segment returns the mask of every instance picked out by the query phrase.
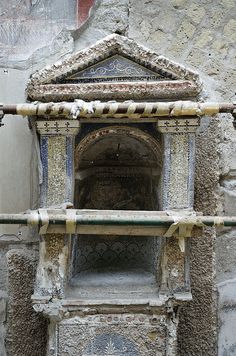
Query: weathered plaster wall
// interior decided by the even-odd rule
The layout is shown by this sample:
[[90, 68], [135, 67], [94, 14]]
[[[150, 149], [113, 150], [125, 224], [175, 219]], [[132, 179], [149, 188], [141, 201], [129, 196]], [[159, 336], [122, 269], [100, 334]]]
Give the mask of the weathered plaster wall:
[[[105, 0], [97, 1], [88, 21], [78, 31], [75, 13], [76, 4], [74, 0], [58, 1], [36, 0], [32, 1], [2, 0], [0, 6], [0, 45], [1, 49], [0, 62], [0, 78], [2, 85], [0, 91], [0, 101], [6, 103], [25, 101], [24, 91], [27, 79], [35, 70], [66, 56], [73, 52], [86, 46], [112, 32], [123, 34], [152, 49], [182, 64], [189, 65], [198, 70], [204, 83], [204, 99], [227, 101], [235, 101], [236, 65], [235, 41], [236, 37], [236, 8], [234, 0], [218, 0], [211, 2], [204, 0], [137, 0]], [[181, 318], [187, 325], [181, 329], [179, 336], [181, 355], [216, 355], [216, 330], [217, 322], [215, 277], [218, 284], [219, 298], [219, 355], [234, 355], [236, 339], [231, 332], [235, 317], [236, 303], [231, 294], [235, 288], [236, 258], [235, 247], [236, 235], [235, 230], [226, 230], [218, 233], [216, 239], [213, 231], [207, 231], [203, 238], [192, 240], [192, 254], [191, 269], [194, 301], [183, 311]], [[231, 215], [236, 215], [236, 159], [235, 150], [236, 134], [230, 122], [225, 122], [230, 118], [225, 115], [210, 125], [208, 119], [203, 120], [206, 131], [200, 130], [197, 143], [196, 209], [207, 214], [223, 213]], [[37, 205], [37, 189], [33, 188], [37, 185], [37, 157], [35, 153], [33, 137], [28, 128], [26, 120], [19, 117], [10, 118], [5, 121], [6, 126], [0, 130], [0, 184], [0, 211], [5, 212], [19, 212]], [[0, 346], [6, 325], [4, 310], [7, 288], [8, 271], [2, 257], [0, 265], [0, 297], [4, 297], [0, 300]], [[1, 228], [0, 237], [3, 232], [10, 234], [1, 250], [3, 254], [14, 247], [10, 244], [19, 236], [16, 229]], [[2, 344], [0, 355], [6, 355]], [[20, 236], [24, 242], [25, 237]]]
[[[235, 61], [236, 57], [235, 44], [236, 9], [234, 1], [198, 1], [174, 0], [172, 1], [145, 1], [146, 6], [141, 2], [131, 1], [129, 28], [128, 35], [137, 40], [175, 60], [191, 66], [198, 70], [204, 82], [205, 94], [208, 100], [235, 101], [235, 88], [236, 78]], [[213, 231], [208, 231], [202, 239], [193, 239], [191, 249], [192, 253], [191, 268], [193, 295], [193, 302], [184, 310], [180, 319], [180, 331], [179, 338], [181, 355], [216, 355], [216, 328], [217, 324], [215, 275], [217, 266], [217, 280], [225, 282], [224, 310], [220, 302], [219, 324], [220, 328], [219, 347], [218, 355], [234, 355], [236, 338], [232, 336], [231, 330], [235, 311], [235, 303], [228, 303], [234, 287], [231, 278], [235, 278], [236, 267], [235, 262], [235, 232], [226, 232], [222, 235], [218, 233], [216, 239]], [[199, 133], [197, 141], [197, 161], [196, 172], [195, 209], [206, 214], [224, 213], [231, 215], [235, 214], [235, 166], [236, 162], [235, 151], [235, 143], [236, 135], [230, 123], [226, 124], [227, 114], [219, 121], [209, 125], [207, 131]], [[224, 248], [227, 244], [227, 254]], [[219, 288], [223, 288], [220, 283]]]
[[[55, 61], [73, 51], [74, 46], [71, 31], [76, 28], [76, 0], [60, 1], [37, 0], [33, 1], [5, 0], [0, 3], [0, 79], [1, 83], [0, 96], [0, 102], [7, 103], [17, 103], [25, 101], [25, 86], [29, 77], [35, 70]], [[45, 320], [35, 313], [31, 304], [37, 259], [37, 238], [25, 228], [1, 226], [0, 231], [0, 355], [29, 356], [33, 355], [44, 356], [47, 331]], [[28, 128], [28, 121], [17, 116], [4, 120], [5, 124], [4, 129], [0, 131], [0, 147], [1, 151], [0, 160], [0, 212], [20, 212], [38, 206], [38, 165], [35, 142], [35, 137]]]

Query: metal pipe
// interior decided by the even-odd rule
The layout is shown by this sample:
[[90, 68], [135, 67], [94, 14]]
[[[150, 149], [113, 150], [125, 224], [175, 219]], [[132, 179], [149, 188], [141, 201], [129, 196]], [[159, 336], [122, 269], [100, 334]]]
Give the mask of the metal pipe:
[[[116, 225], [121, 226], [153, 226], [168, 227], [174, 223], [175, 223], [175, 218], [162, 212], [140, 211], [110, 211], [96, 210], [98, 211], [90, 210], [74, 210], [76, 215], [74, 222], [77, 225], [97, 225], [112, 226]], [[184, 215], [180, 217], [181, 224], [186, 225], [190, 223], [194, 225], [200, 223], [209, 226], [215, 226], [220, 225], [228, 227], [232, 226], [236, 226], [236, 216], [186, 216]], [[41, 225], [43, 224], [40, 214], [35, 211], [28, 214], [0, 214], [0, 224], [4, 224]], [[64, 225], [70, 221], [66, 213], [57, 213], [56, 209], [55, 214], [51, 208], [48, 214], [48, 225]], [[32, 213], [34, 214], [35, 219], [34, 221]]]
[[125, 102], [121, 103], [117, 102], [101, 102], [97, 101], [91, 102], [87, 102], [80, 100], [75, 100], [75, 102], [38, 103], [29, 103], [10, 105], [0, 105], [0, 110], [2, 114], [21, 115], [25, 116], [68, 117], [76, 119], [81, 117], [85, 118], [98, 117], [157, 117], [167, 116], [169, 117], [186, 116], [200, 116], [207, 115], [211, 116], [220, 113], [227, 113], [236, 114], [236, 103], [223, 103], [205, 102], [207, 103], [188, 101], [162, 102], [143, 102], [139, 103], [129, 102]]

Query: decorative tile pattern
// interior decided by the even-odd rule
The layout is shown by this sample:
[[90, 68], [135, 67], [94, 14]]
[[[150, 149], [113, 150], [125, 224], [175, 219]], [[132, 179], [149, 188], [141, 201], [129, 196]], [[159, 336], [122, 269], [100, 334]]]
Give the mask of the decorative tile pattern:
[[101, 334], [97, 336], [92, 340], [90, 342], [84, 351], [82, 356], [92, 356], [96, 355], [107, 356], [117, 355], [118, 356], [124, 355], [131, 356], [137, 356], [141, 354], [137, 350], [137, 346], [127, 338], [118, 334], [114, 334], [110, 333], [111, 334]]
[[66, 199], [66, 194], [65, 192], [67, 183], [66, 170], [66, 136], [52, 136], [48, 138], [48, 173], [47, 206], [64, 203]]
[[189, 169], [189, 139], [188, 135], [184, 134], [176, 134], [171, 136], [170, 159], [169, 165], [170, 173], [168, 185], [167, 190], [168, 188], [168, 208], [189, 208], [188, 191]]
[[37, 132], [38, 132], [42, 135], [69, 135], [73, 135], [77, 133], [79, 129], [80, 125], [79, 121], [77, 120], [64, 120], [50, 119], [48, 120], [37, 120], [36, 122], [36, 126]]
[[48, 177], [48, 137], [46, 136], [41, 136], [40, 139], [40, 144], [41, 158], [43, 170], [43, 181], [41, 186], [40, 187], [40, 206], [42, 207], [46, 206], [47, 198]]
[[[166, 76], [162, 74], [161, 70], [157, 71], [159, 72], [152, 71], [145, 67], [120, 55], [115, 55], [111, 57], [70, 76], [63, 81], [66, 82], [74, 82], [72, 83], [80, 82], [113, 81], [122, 80], [120, 81], [131, 80], [155, 80], [166, 79]], [[171, 79], [175, 79], [174, 75], [169, 75]]]
[[127, 314], [107, 314], [105, 315], [96, 315], [83, 318], [76, 317], [72, 319], [65, 320], [59, 324], [59, 330], [58, 335], [59, 339], [58, 352], [58, 356], [62, 356], [67, 354], [71, 356], [97, 356], [101, 355], [138, 356], [145, 355], [154, 356], [162, 356], [165, 354], [166, 342], [166, 337], [170, 340], [172, 336], [168, 334], [168, 329], [165, 316], [161, 315]]

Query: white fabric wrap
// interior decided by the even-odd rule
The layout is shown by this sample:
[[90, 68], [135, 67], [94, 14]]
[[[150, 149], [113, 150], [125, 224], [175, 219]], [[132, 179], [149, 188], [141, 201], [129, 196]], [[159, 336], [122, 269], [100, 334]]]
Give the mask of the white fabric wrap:
[[181, 252], [185, 252], [185, 238], [187, 237], [191, 237], [193, 227], [196, 226], [200, 227], [204, 227], [205, 225], [194, 215], [186, 216], [181, 218], [178, 214], [181, 212], [167, 211], [167, 214], [173, 218], [174, 222], [169, 228], [165, 234], [164, 233], [164, 237], [169, 237], [174, 236], [178, 238], [178, 241]]
[[76, 233], [76, 210], [72, 210], [68, 209], [67, 211], [66, 209], [66, 233], [68, 234], [72, 234]]
[[27, 225], [36, 226], [38, 226], [39, 222], [39, 216], [38, 211], [34, 210], [32, 210], [31, 212], [30, 210], [29, 216], [27, 220]]
[[47, 233], [47, 231], [49, 223], [49, 216], [47, 210], [48, 209], [39, 209], [38, 211], [40, 219], [41, 219], [41, 224], [42, 224], [39, 230], [39, 234], [42, 235]]

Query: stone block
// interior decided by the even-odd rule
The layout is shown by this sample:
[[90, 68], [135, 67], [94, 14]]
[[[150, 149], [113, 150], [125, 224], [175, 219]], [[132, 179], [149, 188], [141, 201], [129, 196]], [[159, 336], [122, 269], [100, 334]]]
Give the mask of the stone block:
[[236, 40], [236, 20], [232, 19], [230, 19], [224, 27], [224, 28], [223, 32], [226, 37], [227, 35], [227, 40], [230, 41], [235, 42]]
[[204, 48], [208, 46], [211, 41], [213, 40], [213, 36], [214, 36], [212, 31], [210, 30], [203, 30], [200, 34], [198, 38], [197, 37], [196, 46], [200, 48]]
[[233, 0], [221, 0], [221, 3], [225, 8], [230, 9], [234, 7], [235, 5], [235, 1]]
[[220, 307], [219, 315], [220, 323], [218, 345], [218, 355], [220, 356], [225, 355], [230, 356], [234, 356], [236, 353], [235, 324], [236, 326], [236, 296], [235, 292], [236, 288], [236, 279], [231, 279], [218, 284], [219, 300], [219, 309]]
[[179, 9], [183, 8], [185, 5], [187, 1], [188, 0], [172, 0], [172, 4], [174, 8]]
[[221, 58], [222, 56], [225, 57], [228, 53], [229, 49], [229, 45], [225, 40], [221, 39], [215, 39], [212, 43], [211, 47], [214, 53], [216, 53], [220, 54]]
[[188, 8], [186, 13], [192, 20], [194, 22], [197, 24], [199, 24], [203, 18], [206, 12], [205, 8], [202, 5], [201, 7], [199, 2], [197, 3], [192, 3]]
[[6, 331], [6, 327], [5, 327], [7, 319], [7, 295], [5, 291], [0, 290], [0, 356], [6, 356], [5, 339]]
[[236, 257], [236, 233], [234, 229], [230, 229], [223, 232], [218, 230], [218, 235], [216, 241], [216, 248], [217, 280], [218, 283], [222, 282], [227, 279], [233, 279], [236, 274], [236, 267], [235, 263]]
[[6, 299], [1, 297], [0, 295], [0, 323], [2, 323], [6, 321]]
[[186, 42], [190, 40], [193, 36], [196, 29], [196, 28], [190, 21], [184, 20], [181, 24], [177, 31], [177, 37], [179, 41]]
[[236, 190], [234, 191], [232, 191], [224, 189], [224, 211], [225, 215], [236, 216]]

